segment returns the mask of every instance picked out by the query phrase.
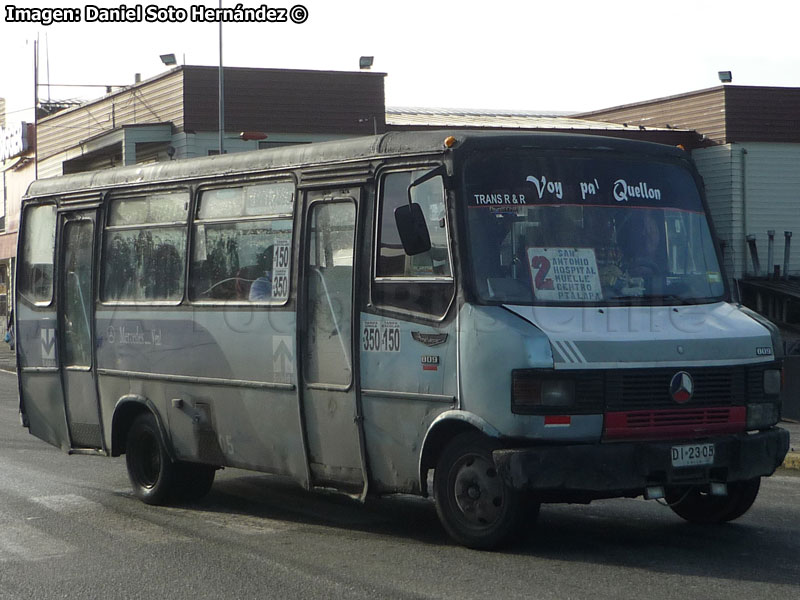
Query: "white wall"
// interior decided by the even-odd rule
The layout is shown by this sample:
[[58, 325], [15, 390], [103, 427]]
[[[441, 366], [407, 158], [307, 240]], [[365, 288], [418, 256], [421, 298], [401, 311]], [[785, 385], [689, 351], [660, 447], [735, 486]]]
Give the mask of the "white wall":
[[707, 199], [716, 231], [718, 236], [725, 244], [725, 267], [729, 277], [741, 277], [746, 256], [745, 252], [743, 226], [744, 217], [741, 202], [743, 183], [741, 176], [741, 149], [730, 144], [695, 150], [692, 155], [705, 184]]
[[789, 271], [791, 275], [800, 275], [800, 144], [752, 143], [731, 144], [696, 150], [692, 154], [705, 183], [708, 202], [718, 234], [726, 243], [726, 265], [729, 275], [739, 278], [754, 271], [745, 239], [746, 234], [755, 234], [763, 275], [768, 268], [768, 244], [767, 230], [775, 229], [774, 263], [783, 266], [784, 231], [793, 231]]
[[792, 231], [791, 251], [789, 275], [800, 275], [800, 144], [754, 143], [741, 144], [746, 149], [745, 162], [745, 213], [746, 233], [756, 235], [759, 255], [763, 270], [773, 270], [767, 263], [768, 236], [766, 230], [775, 229], [774, 264], [780, 264], [782, 270], [785, 244], [784, 231]]

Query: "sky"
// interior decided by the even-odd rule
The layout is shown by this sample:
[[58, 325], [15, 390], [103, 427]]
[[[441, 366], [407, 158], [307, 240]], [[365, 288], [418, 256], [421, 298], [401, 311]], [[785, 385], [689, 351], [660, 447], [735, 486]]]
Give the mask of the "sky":
[[[800, 87], [800, 44], [796, 44], [798, 10], [794, 1], [691, 0], [507, 1], [398, 0], [394, 2], [330, 0], [223, 0], [222, 7], [258, 8], [264, 3], [297, 16], [304, 11], [291, 8], [301, 3], [307, 16], [305, 22], [223, 23], [223, 61], [225, 66], [356, 71], [360, 55], [374, 56], [373, 72], [385, 73], [386, 104], [390, 107], [467, 108], [577, 113], [719, 86], [718, 71], [732, 71], [734, 84]], [[217, 8], [220, 0], [136, 0], [80, 2], [18, 0], [4, 3], [0, 23], [0, 97], [6, 97], [8, 122], [33, 119], [33, 40], [39, 39], [40, 75], [40, 99], [90, 99], [104, 95], [101, 87], [59, 87], [66, 84], [131, 85], [137, 72], [144, 80], [166, 70], [158, 55], [174, 52], [180, 64], [219, 65], [219, 24], [188, 19], [182, 22], [86, 22], [87, 6], [141, 8], [143, 14], [196, 5]], [[43, 24], [12, 21], [8, 8], [72, 8], [82, 22]]]

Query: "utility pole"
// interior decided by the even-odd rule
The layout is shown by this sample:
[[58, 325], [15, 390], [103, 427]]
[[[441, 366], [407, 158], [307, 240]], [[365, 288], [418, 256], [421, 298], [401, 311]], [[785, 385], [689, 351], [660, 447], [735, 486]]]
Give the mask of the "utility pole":
[[38, 179], [38, 55], [38, 34], [37, 39], [33, 41], [34, 49], [34, 132], [33, 136], [34, 140], [34, 180]]
[[222, 0], [219, 0], [220, 15], [219, 28], [219, 114], [219, 154], [224, 155], [224, 82], [223, 59], [223, 46], [222, 23], [221, 12], [222, 14]]

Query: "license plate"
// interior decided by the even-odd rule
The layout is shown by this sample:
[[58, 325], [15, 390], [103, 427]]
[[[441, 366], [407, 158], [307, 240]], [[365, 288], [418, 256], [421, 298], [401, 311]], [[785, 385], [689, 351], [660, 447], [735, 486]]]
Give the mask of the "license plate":
[[714, 463], [715, 448], [712, 442], [707, 444], [697, 444], [674, 446], [671, 449], [671, 458], [673, 467], [681, 467], [701, 465], [709, 465]]

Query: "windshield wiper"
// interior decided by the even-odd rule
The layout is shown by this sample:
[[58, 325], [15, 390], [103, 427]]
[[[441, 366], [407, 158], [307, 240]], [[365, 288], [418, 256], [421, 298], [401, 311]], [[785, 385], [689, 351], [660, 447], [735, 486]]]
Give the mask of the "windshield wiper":
[[690, 304], [695, 300], [692, 298], [687, 298], [673, 294], [643, 294], [641, 295], [631, 295], [615, 296], [608, 299], [613, 301], [620, 300], [660, 300], [666, 302], [684, 305], [685, 304]]

